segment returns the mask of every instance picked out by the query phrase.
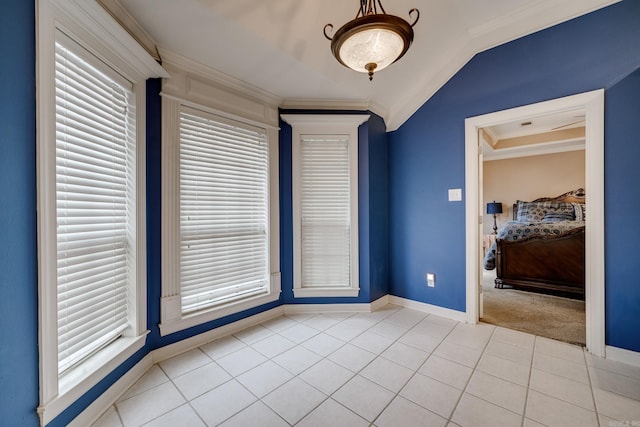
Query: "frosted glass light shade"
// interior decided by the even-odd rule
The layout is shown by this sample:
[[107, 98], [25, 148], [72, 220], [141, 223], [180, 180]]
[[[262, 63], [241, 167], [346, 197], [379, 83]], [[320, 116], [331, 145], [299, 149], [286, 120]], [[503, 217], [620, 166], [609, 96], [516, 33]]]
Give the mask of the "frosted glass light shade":
[[345, 65], [356, 71], [367, 73], [370, 71], [365, 67], [369, 64], [376, 64], [375, 71], [382, 70], [391, 64], [403, 53], [404, 47], [404, 40], [395, 32], [387, 29], [375, 28], [359, 31], [344, 41], [339, 51], [340, 58]]
[[336, 59], [343, 65], [356, 71], [368, 73], [370, 81], [375, 72], [385, 68], [396, 61], [404, 55], [413, 41], [414, 34], [412, 27], [417, 21], [419, 17], [418, 9], [412, 9], [409, 14], [416, 13], [416, 18], [412, 25], [400, 18], [392, 15], [372, 13], [364, 16], [360, 16], [344, 25], [331, 38], [327, 33], [327, 29], [334, 29], [332, 24], [325, 25], [324, 31], [325, 37], [331, 41], [331, 50]]

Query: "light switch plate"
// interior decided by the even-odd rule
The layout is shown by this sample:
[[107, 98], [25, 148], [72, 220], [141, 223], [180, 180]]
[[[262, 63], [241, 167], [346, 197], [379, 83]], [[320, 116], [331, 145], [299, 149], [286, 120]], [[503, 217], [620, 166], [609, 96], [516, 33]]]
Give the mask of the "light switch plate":
[[459, 189], [449, 189], [448, 192], [448, 200], [451, 201], [461, 201], [462, 199], [462, 189], [458, 188]]

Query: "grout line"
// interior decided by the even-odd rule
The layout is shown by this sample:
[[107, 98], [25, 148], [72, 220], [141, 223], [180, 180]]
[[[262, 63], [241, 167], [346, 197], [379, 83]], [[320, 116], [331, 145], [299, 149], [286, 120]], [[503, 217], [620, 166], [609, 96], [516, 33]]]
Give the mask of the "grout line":
[[[272, 332], [272, 334], [250, 344], [236, 337], [234, 332], [227, 337], [233, 337], [243, 344], [243, 347], [235, 350], [221, 357], [226, 357], [239, 351], [248, 348], [260, 354], [265, 360], [238, 375], [233, 375], [199, 346], [195, 347], [210, 360], [204, 365], [201, 365], [182, 373], [174, 379], [170, 377], [160, 365], [160, 363], [156, 363], [161, 371], [178, 391], [185, 401], [185, 402], [165, 413], [156, 416], [153, 421], [184, 405], [184, 403], [188, 404], [193, 412], [204, 422], [200, 415], [191, 404], [193, 400], [214, 389], [235, 380], [242, 388], [251, 394], [256, 400], [245, 407], [239, 410], [221, 422], [225, 422], [258, 402], [260, 402], [272, 411], [288, 425], [292, 425], [262, 399], [294, 380], [297, 379], [325, 396], [319, 403], [309, 410], [297, 421], [292, 424], [296, 424], [305, 419], [319, 407], [331, 399], [335, 402], [360, 418], [365, 419], [365, 418], [332, 397], [357, 376], [361, 376], [367, 380], [371, 381], [383, 389], [389, 391], [393, 396], [373, 419], [373, 421], [367, 421], [371, 427], [399, 396], [406, 387], [418, 374], [423, 375], [419, 371], [432, 357], [445, 342], [449, 338], [450, 338], [456, 329], [462, 328], [463, 323], [459, 321], [454, 321], [452, 328], [448, 325], [442, 325], [449, 329], [442, 337], [438, 336], [429, 336], [439, 341], [429, 353], [423, 349], [415, 347], [410, 344], [402, 343], [400, 340], [407, 335], [428, 318], [432, 316], [437, 317], [436, 315], [430, 314], [423, 315], [417, 322], [407, 322], [406, 319], [398, 319], [402, 321], [397, 323], [390, 319], [395, 315], [406, 309], [407, 313], [416, 311], [404, 308], [394, 309], [390, 313], [383, 317], [377, 318], [363, 330], [353, 337], [345, 341], [326, 332], [361, 313], [355, 313], [341, 319], [336, 323], [322, 330], [309, 326], [305, 322], [315, 317], [315, 314], [300, 321], [288, 317], [285, 315], [282, 316], [294, 322], [280, 331], [275, 331], [264, 326], [262, 327]], [[185, 396], [177, 386], [174, 380], [206, 365], [212, 362], [224, 372], [229, 375], [229, 379], [219, 384], [215, 387], [189, 400]], [[269, 361], [286, 370], [293, 376], [281, 384], [261, 397], [258, 396], [250, 390], [241, 382], [237, 378], [243, 374], [267, 363]], [[315, 366], [324, 360], [335, 363], [342, 368], [346, 369], [350, 374], [346, 380], [335, 390], [328, 394], [304, 380], [301, 376], [302, 374]], [[398, 391], [391, 390], [385, 386], [367, 378], [361, 373], [379, 358], [397, 364], [402, 367], [411, 371], [411, 373], [401, 386]], [[299, 325], [303, 325], [314, 330], [314, 334], [300, 342], [289, 340], [295, 345], [270, 357], [263, 354], [253, 347], [261, 342], [278, 336], [284, 339], [288, 339], [285, 334], [288, 329]], [[471, 372], [448, 417], [444, 417], [433, 411], [410, 399], [406, 399], [421, 408], [442, 418], [452, 423], [452, 418], [469, 386], [470, 382], [476, 372], [482, 372], [477, 369], [480, 362], [486, 353], [490, 344], [495, 341], [504, 342], [496, 338], [498, 327], [494, 325], [486, 325], [493, 328], [481, 350], [480, 355], [471, 368]], [[296, 348], [307, 350], [318, 356], [318, 360], [298, 373], [295, 373], [273, 360], [281, 355]], [[330, 356], [347, 345], [347, 343], [362, 351], [372, 354], [374, 357], [360, 368], [355, 371], [329, 359]], [[382, 355], [390, 348], [399, 343], [422, 353], [426, 353], [426, 358], [414, 369], [398, 363]], [[482, 400], [510, 412], [521, 416], [521, 427], [525, 423], [532, 376], [533, 372], [533, 368], [537, 352], [536, 347], [538, 341], [541, 337], [533, 335], [534, 339], [529, 364], [529, 370], [525, 394], [524, 406], [521, 415], [500, 405], [479, 397]], [[303, 344], [321, 335], [323, 334], [336, 340], [340, 343], [338, 347], [334, 349], [326, 355], [322, 354], [310, 349], [306, 348]], [[379, 336], [391, 342], [379, 351], [371, 351], [364, 347], [354, 344], [353, 341], [369, 332], [375, 336]], [[392, 338], [371, 330], [375, 327], [385, 322], [403, 332], [399, 336]], [[582, 360], [587, 369], [587, 376], [596, 417], [599, 426], [600, 421], [596, 404], [594, 390], [591, 375], [586, 358], [586, 352], [583, 347], [582, 352]], [[113, 405], [119, 420], [123, 426], [125, 425], [122, 417], [115, 402]], [[451, 387], [451, 385], [425, 375], [426, 377]], [[148, 391], [166, 383], [164, 382], [144, 391]], [[220, 337], [210, 342], [214, 342], [226, 337]], [[449, 362], [456, 363], [460, 363], [446, 358]], [[518, 346], [509, 342], [505, 342], [508, 344]], [[475, 342], [475, 336], [473, 336], [473, 342]], [[512, 383], [514, 382], [507, 380], [503, 380]], [[492, 376], [496, 375], [486, 374]]]
[[586, 350], [583, 346], [582, 356], [583, 354], [583, 359], [587, 372], [587, 376], [589, 387], [591, 394], [597, 425], [600, 427], [600, 420], [597, 403], [595, 397], [594, 389], [593, 384], [591, 378], [591, 373], [586, 358]]
[[524, 421], [526, 417], [528, 401], [529, 394], [531, 382], [531, 377], [533, 373], [534, 365], [534, 361], [536, 357], [536, 347], [537, 341], [539, 337], [536, 335], [532, 335], [534, 336], [534, 340], [531, 359], [529, 369], [529, 374], [525, 394], [525, 401], [523, 411], [523, 424], [524, 426]]

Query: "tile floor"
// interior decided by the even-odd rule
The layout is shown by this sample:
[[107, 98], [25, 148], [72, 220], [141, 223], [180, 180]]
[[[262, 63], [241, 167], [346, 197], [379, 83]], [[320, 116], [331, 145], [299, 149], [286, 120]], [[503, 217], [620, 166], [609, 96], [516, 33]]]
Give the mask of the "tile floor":
[[486, 324], [469, 325], [412, 310], [390, 305], [375, 313], [294, 315], [280, 317], [202, 346], [155, 365], [104, 414], [94, 426], [289, 426], [461, 426], [640, 426], [640, 368], [594, 357], [575, 346]]

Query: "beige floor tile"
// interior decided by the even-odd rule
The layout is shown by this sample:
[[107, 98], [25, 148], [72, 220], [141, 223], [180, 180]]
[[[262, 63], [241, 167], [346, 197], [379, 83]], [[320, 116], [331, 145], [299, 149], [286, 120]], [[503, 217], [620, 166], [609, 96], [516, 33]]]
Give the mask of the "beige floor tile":
[[180, 406], [186, 402], [172, 382], [168, 382], [136, 395], [126, 400], [121, 401], [116, 404], [119, 413], [125, 427], [139, 426], [156, 418]]
[[191, 350], [183, 353], [159, 363], [160, 366], [169, 378], [175, 378], [185, 373], [197, 368], [205, 365], [211, 362], [211, 358], [198, 348]]
[[286, 338], [279, 334], [274, 334], [266, 338], [251, 345], [251, 347], [268, 358], [272, 358], [294, 347], [296, 343]]
[[490, 354], [521, 364], [528, 366], [531, 364], [533, 353], [533, 349], [529, 349], [516, 345], [497, 340], [491, 340], [486, 349], [486, 354]]
[[432, 354], [434, 354], [443, 358], [453, 361], [471, 368], [475, 367], [482, 354], [481, 350], [459, 345], [445, 339]]
[[247, 346], [245, 343], [239, 340], [235, 337], [231, 335], [214, 341], [201, 346], [201, 350], [205, 352], [208, 356], [215, 360], [225, 356], [234, 352], [242, 348]]
[[294, 424], [300, 420], [324, 401], [328, 396], [317, 390], [298, 378], [294, 378], [269, 394], [262, 400], [290, 424]]
[[379, 357], [374, 360], [361, 371], [360, 375], [378, 384], [395, 393], [399, 392], [411, 377], [416, 372], [387, 359]]
[[362, 369], [374, 359], [377, 355], [350, 344], [346, 344], [327, 357], [330, 360], [354, 372], [358, 372]]
[[461, 390], [465, 388], [473, 371], [471, 368], [434, 355], [431, 355], [418, 371], [418, 372], [444, 383], [452, 386]]
[[224, 383], [232, 378], [227, 372], [214, 362], [195, 369], [172, 380], [176, 386], [187, 399], [190, 400]]
[[118, 401], [125, 400], [133, 396], [169, 381], [169, 379], [158, 365], [153, 365], [134, 385], [129, 388], [125, 394], [118, 399]]
[[200, 427], [207, 427], [190, 405], [185, 404], [153, 420], [143, 427], [175, 427], [179, 426]]
[[565, 401], [592, 411], [595, 410], [593, 400], [593, 395], [589, 385], [575, 381], [543, 371], [537, 369], [533, 369], [531, 374], [530, 385], [531, 389]]
[[350, 380], [332, 395], [332, 399], [340, 403], [365, 419], [371, 422], [378, 416], [391, 401], [394, 398], [395, 394], [383, 387], [359, 375]]
[[399, 394], [405, 398], [445, 418], [449, 418], [462, 392], [455, 388], [428, 377], [421, 374], [415, 374]]
[[394, 341], [391, 339], [381, 336], [369, 331], [366, 331], [361, 334], [352, 340], [351, 339], [351, 344], [355, 345], [359, 347], [377, 355], [381, 353], [389, 347]]
[[396, 342], [381, 354], [381, 356], [387, 359], [413, 370], [417, 370], [422, 365], [429, 355], [429, 353], [415, 348], [399, 342]]
[[221, 424], [221, 427], [245, 427], [249, 426], [272, 427], [286, 427], [290, 425], [264, 404], [260, 401], [258, 401]]
[[265, 362], [267, 358], [252, 348], [247, 346], [240, 349], [235, 352], [222, 357], [216, 360], [219, 365], [233, 376], [239, 375]]
[[522, 416], [466, 393], [462, 397], [453, 414], [452, 421], [464, 427], [479, 426], [477, 427], [490, 426], [513, 427], [520, 427], [522, 422]]
[[516, 384], [484, 373], [480, 371], [476, 371], [473, 375], [465, 391], [470, 394], [504, 408], [512, 412], [523, 415], [527, 392], [525, 387]]
[[447, 423], [446, 419], [402, 397], [398, 396], [390, 403], [384, 411], [375, 421], [375, 426], [380, 427], [422, 427], [426, 426], [433, 427], [444, 427]]
[[327, 399], [323, 403], [300, 422], [296, 427], [325, 427], [329, 426], [336, 427], [365, 427], [369, 425], [369, 422], [343, 406], [332, 399]]
[[596, 388], [607, 391], [640, 401], [640, 380], [634, 377], [630, 377], [613, 372], [596, 368], [590, 368], [591, 381], [594, 388]]
[[290, 372], [271, 361], [266, 362], [236, 377], [237, 380], [255, 395], [261, 398], [283, 384], [290, 380], [293, 376]]
[[547, 355], [557, 357], [578, 363], [585, 364], [583, 347], [566, 343], [559, 341], [541, 337], [536, 337], [535, 348], [535, 352], [543, 353]]
[[530, 390], [528, 396], [525, 417], [543, 424], [549, 427], [572, 427], [597, 426], [598, 421], [595, 412], [580, 407], [538, 392], [534, 390]]
[[324, 359], [305, 371], [299, 375], [299, 378], [328, 395], [333, 393], [355, 375], [354, 372], [338, 364], [327, 359]]
[[190, 401], [192, 407], [205, 422], [209, 426], [216, 425], [233, 416], [256, 401], [256, 397], [248, 391], [239, 383], [235, 380], [232, 380]]
[[640, 401], [632, 399], [613, 393], [599, 389], [593, 389], [597, 412], [615, 420], [636, 421], [640, 424]]
[[297, 346], [271, 359], [279, 365], [295, 375], [299, 374], [313, 365], [322, 359], [322, 357], [301, 346]]
[[540, 370], [586, 384], [589, 384], [589, 379], [585, 362], [574, 362], [567, 359], [536, 352], [534, 355], [533, 363], [533, 367]]

